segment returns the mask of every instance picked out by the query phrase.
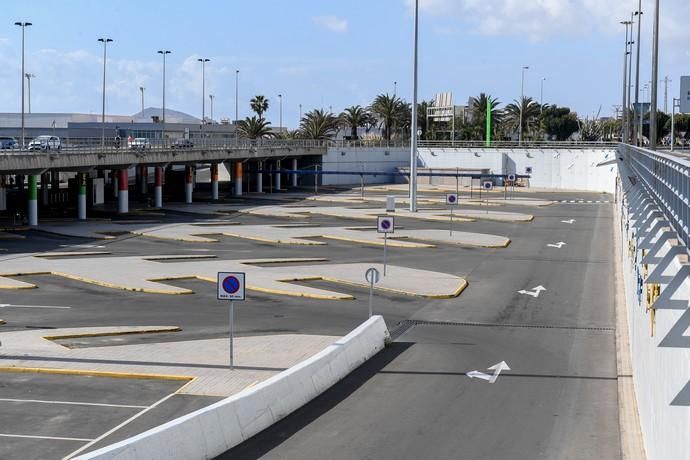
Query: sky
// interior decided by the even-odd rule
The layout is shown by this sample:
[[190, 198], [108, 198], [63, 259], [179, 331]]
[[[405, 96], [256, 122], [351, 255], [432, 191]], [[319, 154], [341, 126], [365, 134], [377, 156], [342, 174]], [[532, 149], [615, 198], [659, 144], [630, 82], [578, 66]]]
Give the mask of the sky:
[[[339, 112], [350, 105], [368, 105], [377, 94], [394, 92], [410, 102], [412, 95], [413, 0], [252, 0], [164, 0], [2, 0], [5, 26], [0, 29], [0, 73], [0, 112], [20, 111], [21, 28], [13, 25], [16, 20], [34, 23], [26, 31], [25, 71], [36, 75], [31, 81], [32, 112], [64, 112], [101, 113], [103, 47], [98, 37], [112, 38], [107, 57], [106, 112], [113, 115], [131, 115], [141, 110], [140, 86], [145, 87], [145, 107], [162, 106], [162, 59], [156, 50], [172, 50], [167, 59], [166, 107], [201, 117], [202, 105], [202, 72], [198, 57], [211, 59], [206, 66], [206, 115], [210, 112], [208, 94], [214, 94], [214, 119], [235, 118], [235, 70], [239, 70], [239, 118], [250, 115], [249, 98], [260, 93], [269, 98], [271, 106], [266, 116], [276, 127], [279, 123], [278, 93], [283, 95], [283, 125], [292, 128], [298, 125], [300, 103], [304, 112], [319, 107]], [[618, 22], [629, 18], [639, 0], [420, 0], [419, 59], [419, 98], [429, 100], [437, 93], [453, 91], [455, 104], [465, 104], [468, 98], [485, 91], [507, 104], [521, 95], [521, 67], [530, 66], [525, 73], [525, 95], [540, 99], [543, 81], [544, 102], [568, 106], [583, 116], [609, 116], [621, 101], [625, 28]], [[669, 97], [678, 97], [679, 75], [690, 75], [690, 2], [686, 0], [661, 0], [659, 77], [670, 76]], [[642, 0], [641, 86], [651, 79], [652, 0]], [[664, 84], [659, 85], [660, 109], [664, 102]]]

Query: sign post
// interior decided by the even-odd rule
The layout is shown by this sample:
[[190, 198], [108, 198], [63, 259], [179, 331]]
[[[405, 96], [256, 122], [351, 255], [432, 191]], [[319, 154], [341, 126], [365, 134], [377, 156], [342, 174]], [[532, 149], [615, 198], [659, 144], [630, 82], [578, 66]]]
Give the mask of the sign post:
[[394, 233], [394, 216], [378, 216], [377, 221], [377, 233], [384, 233], [384, 243], [383, 266], [383, 275], [386, 276], [387, 272], [387, 234]]
[[515, 183], [517, 179], [516, 174], [509, 174], [508, 176], [508, 180], [511, 184], [511, 199], [512, 199], [514, 191]]
[[453, 232], [453, 210], [456, 205], [457, 207], [458, 201], [458, 195], [456, 194], [447, 194], [446, 197], [446, 204], [451, 207], [450, 208], [450, 235], [452, 238]]
[[369, 318], [371, 318], [373, 314], [373, 296], [374, 284], [378, 283], [380, 278], [379, 272], [376, 268], [372, 267], [365, 272], [365, 279], [370, 283], [369, 306]]
[[487, 215], [489, 211], [488, 209], [489, 205], [489, 199], [488, 201], [489, 194], [488, 192], [492, 190], [493, 188], [493, 183], [490, 181], [487, 181], [483, 182], [482, 187], [487, 193], [486, 192], [486, 211]]
[[230, 324], [229, 333], [229, 345], [230, 359], [229, 363], [231, 371], [234, 367], [234, 301], [245, 301], [245, 273], [241, 272], [218, 272], [217, 277], [217, 300], [230, 300], [229, 317]]

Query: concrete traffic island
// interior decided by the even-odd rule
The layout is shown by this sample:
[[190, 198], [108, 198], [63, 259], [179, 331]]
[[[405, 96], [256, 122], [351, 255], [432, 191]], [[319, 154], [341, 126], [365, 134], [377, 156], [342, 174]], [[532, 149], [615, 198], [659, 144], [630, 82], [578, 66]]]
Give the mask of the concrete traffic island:
[[[517, 199], [512, 197], [504, 199], [491, 198], [487, 200], [480, 199], [466, 195], [459, 196], [460, 206], [465, 205], [469, 205], [486, 206], [487, 203], [492, 206], [512, 205], [519, 206], [527, 206], [542, 207], [552, 205], [554, 202], [550, 200], [543, 200], [524, 197]], [[352, 194], [336, 194], [332, 195], [307, 196], [306, 200], [311, 201], [353, 204], [362, 204], [370, 202], [385, 203], [387, 197], [379, 195], [366, 195], [364, 196]], [[445, 197], [431, 196], [418, 196], [417, 205], [445, 205]], [[410, 200], [407, 196], [401, 196], [395, 195], [395, 203], [405, 204], [409, 204]]]
[[56, 340], [134, 334], [151, 334], [180, 331], [177, 326], [122, 326], [118, 327], [89, 327], [49, 330], [14, 331], [3, 333], [0, 351], [0, 372], [40, 373], [147, 379], [178, 380], [189, 382], [178, 390], [177, 394], [204, 396], [229, 396], [269, 378], [319, 352], [333, 343], [338, 337], [321, 335], [285, 334], [235, 337], [235, 370], [228, 369], [229, 347], [227, 338], [109, 346], [70, 349], [59, 344]]
[[[388, 213], [385, 209], [375, 208], [322, 207], [296, 206], [262, 206], [242, 211], [243, 213], [262, 216], [301, 219], [313, 214], [331, 217], [365, 220], [376, 220], [379, 215], [392, 215], [399, 217], [438, 222], [450, 222], [450, 212], [446, 210], [421, 210], [414, 213], [404, 209], [398, 209], [393, 213]], [[454, 222], [468, 222], [480, 219], [507, 222], [529, 222], [535, 217], [528, 214], [487, 210], [470, 210], [462, 208], [454, 210]]]
[[[30, 254], [12, 257], [12, 264], [0, 265], [0, 289], [21, 289], [34, 288], [38, 286], [12, 278], [23, 275], [49, 274], [108, 288], [157, 294], [193, 294], [191, 290], [173, 286], [162, 281], [196, 279], [216, 283], [218, 272], [229, 271], [245, 272], [249, 281], [247, 289], [271, 294], [304, 297], [326, 300], [350, 300], [354, 298], [351, 294], [294, 284], [290, 282], [322, 280], [342, 284], [369, 287], [363, 276], [367, 269], [378, 264], [357, 263], [343, 264], [313, 264], [324, 260], [311, 258], [275, 259], [220, 260], [211, 255], [187, 255], [108, 257], [37, 258]], [[374, 289], [406, 295], [433, 298], [446, 298], [458, 296], [468, 284], [463, 278], [443, 273], [388, 265], [388, 275]], [[313, 263], [309, 265], [289, 266], [297, 263]], [[419, 282], [408, 283], [413, 279]]]

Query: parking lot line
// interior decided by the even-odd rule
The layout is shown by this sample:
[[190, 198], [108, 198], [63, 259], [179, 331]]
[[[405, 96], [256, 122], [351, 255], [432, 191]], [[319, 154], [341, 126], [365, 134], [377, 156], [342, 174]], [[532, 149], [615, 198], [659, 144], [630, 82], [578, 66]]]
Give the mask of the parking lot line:
[[169, 394], [151, 405], [146, 407], [145, 408], [123, 422], [96, 438], [91, 440], [86, 440], [88, 443], [73, 452], [63, 457], [63, 460], [69, 459], [84, 451], [103, 439], [115, 432], [166, 401], [175, 395], [177, 392]]
[[83, 402], [67, 401], [45, 400], [24, 399], [4, 398], [0, 398], [0, 402], [11, 402], [34, 403], [46, 404], [69, 405], [91, 406], [106, 407], [123, 408], [144, 409], [149, 406], [133, 405], [110, 404], [102, 403], [95, 403]]
[[0, 437], [17, 438], [23, 438], [36, 439], [49, 440], [72, 441], [85, 442], [89, 442], [93, 439], [83, 438], [58, 437], [50, 436], [28, 435], [10, 434], [6, 434], [0, 433]]

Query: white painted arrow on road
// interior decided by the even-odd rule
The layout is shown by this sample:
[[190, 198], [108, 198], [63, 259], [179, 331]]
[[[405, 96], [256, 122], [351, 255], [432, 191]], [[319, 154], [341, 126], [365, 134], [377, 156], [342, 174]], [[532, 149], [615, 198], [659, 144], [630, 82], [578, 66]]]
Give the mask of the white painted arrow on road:
[[566, 243], [561, 241], [561, 242], [550, 244], [546, 245], [549, 247], [561, 249]]
[[574, 219], [570, 219], [568, 220], [562, 220], [561, 223], [572, 224], [576, 222], [576, 220]]
[[534, 287], [532, 291], [522, 290], [518, 291], [518, 293], [532, 296], [536, 298], [538, 298], [540, 294], [542, 291], [546, 291], [546, 288], [540, 285], [541, 286]]
[[64, 306], [47, 306], [29, 305], [25, 305], [5, 304], [0, 304], [0, 308], [33, 308], [54, 309], [69, 309], [72, 307]]
[[487, 369], [495, 372], [492, 374], [487, 374], [476, 370], [467, 373], [466, 375], [471, 378], [476, 378], [480, 379], [485, 380], [492, 384], [496, 382], [501, 372], [505, 370], [510, 370], [510, 368], [505, 361], [501, 362]]

